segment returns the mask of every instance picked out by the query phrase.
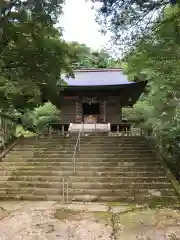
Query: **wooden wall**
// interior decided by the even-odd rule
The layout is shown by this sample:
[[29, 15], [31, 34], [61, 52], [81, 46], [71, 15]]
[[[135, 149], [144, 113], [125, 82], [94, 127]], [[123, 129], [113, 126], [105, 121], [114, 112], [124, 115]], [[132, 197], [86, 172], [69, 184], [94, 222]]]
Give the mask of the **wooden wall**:
[[61, 110], [60, 108], [61, 114], [61, 123], [66, 124], [72, 123], [75, 122], [76, 118], [76, 105], [75, 100], [67, 99], [62, 99], [61, 102]]
[[106, 100], [106, 122], [113, 124], [118, 124], [120, 122], [121, 118], [121, 110], [120, 97], [118, 96], [108, 96]]
[[[122, 118], [121, 108], [120, 97], [118, 96], [104, 96], [104, 99], [102, 99], [103, 104], [104, 103], [105, 100], [105, 106], [103, 105], [102, 108], [104, 107], [105, 109], [105, 119], [103, 116], [103, 110], [102, 113], [101, 118], [101, 122], [104, 122], [104, 119], [106, 123], [116, 124], [120, 123], [120, 121]], [[76, 100], [64, 99], [62, 99], [61, 102], [61, 123], [66, 124], [72, 123], [77, 121], [76, 112]], [[80, 123], [82, 121], [81, 119]]]

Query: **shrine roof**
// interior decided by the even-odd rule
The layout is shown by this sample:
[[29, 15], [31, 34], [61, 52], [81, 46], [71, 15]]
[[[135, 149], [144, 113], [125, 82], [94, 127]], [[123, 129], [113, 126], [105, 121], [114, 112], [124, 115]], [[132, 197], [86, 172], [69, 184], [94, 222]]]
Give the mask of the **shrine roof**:
[[86, 69], [76, 70], [74, 73], [74, 78], [72, 77], [66, 77], [65, 80], [67, 83], [69, 87], [84, 86], [110, 86], [121, 85], [132, 84], [135, 82], [129, 82], [127, 76], [123, 74], [122, 70], [120, 69], [115, 68], [113, 69]]

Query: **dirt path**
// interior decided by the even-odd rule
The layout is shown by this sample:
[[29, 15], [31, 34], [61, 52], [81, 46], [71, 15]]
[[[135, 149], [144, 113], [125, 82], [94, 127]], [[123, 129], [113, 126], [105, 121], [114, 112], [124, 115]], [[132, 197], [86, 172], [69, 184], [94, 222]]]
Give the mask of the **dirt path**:
[[54, 202], [0, 202], [0, 240], [81, 240], [134, 240], [158, 240], [162, 239], [166, 240], [170, 239], [175, 240], [180, 240], [180, 211], [170, 208], [164, 208], [150, 209], [146, 208], [139, 209], [140, 206], [132, 206], [116, 204], [116, 206], [111, 206], [108, 204], [73, 204], [65, 205]]

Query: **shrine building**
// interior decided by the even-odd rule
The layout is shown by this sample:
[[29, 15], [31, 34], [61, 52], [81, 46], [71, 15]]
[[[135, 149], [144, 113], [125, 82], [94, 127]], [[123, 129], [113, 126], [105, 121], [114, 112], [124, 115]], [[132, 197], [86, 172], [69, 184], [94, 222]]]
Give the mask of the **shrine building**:
[[137, 101], [144, 90], [147, 82], [132, 82], [128, 81], [127, 76], [124, 75], [121, 69], [83, 69], [74, 71], [74, 78], [70, 77], [65, 79], [67, 85], [64, 90], [60, 94], [61, 125], [62, 123], [67, 129], [70, 123], [78, 124], [82, 123], [87, 124], [93, 124], [91, 123], [102, 124], [109, 123], [112, 128], [122, 124], [122, 108], [127, 107], [132, 107]]

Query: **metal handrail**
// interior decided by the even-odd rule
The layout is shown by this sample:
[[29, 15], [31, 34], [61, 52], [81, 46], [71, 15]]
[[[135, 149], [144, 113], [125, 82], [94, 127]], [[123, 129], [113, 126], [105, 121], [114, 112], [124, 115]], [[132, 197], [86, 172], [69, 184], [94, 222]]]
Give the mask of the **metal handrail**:
[[69, 200], [69, 178], [68, 177], [64, 177], [63, 179], [62, 177], [62, 201], [64, 202], [68, 202]]
[[78, 137], [76, 142], [73, 154], [73, 160], [72, 158], [73, 164], [73, 170], [75, 174], [76, 171], [76, 157], [77, 147], [79, 152], [80, 150], [80, 141], [81, 133], [83, 125], [83, 122], [82, 125], [79, 131]]

